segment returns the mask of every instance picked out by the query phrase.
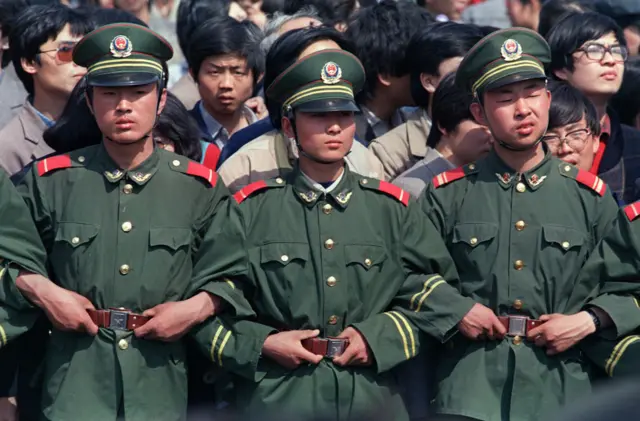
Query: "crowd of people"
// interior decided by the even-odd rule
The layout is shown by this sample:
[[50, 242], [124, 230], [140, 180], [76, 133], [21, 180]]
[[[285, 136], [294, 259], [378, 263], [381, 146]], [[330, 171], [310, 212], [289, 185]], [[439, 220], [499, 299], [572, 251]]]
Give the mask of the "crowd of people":
[[640, 3], [633, 0], [165, 0], [0, 0], [0, 421], [285, 419], [290, 420], [533, 421], [586, 418], [574, 408], [598, 386], [616, 391], [616, 380], [640, 376], [640, 51]]

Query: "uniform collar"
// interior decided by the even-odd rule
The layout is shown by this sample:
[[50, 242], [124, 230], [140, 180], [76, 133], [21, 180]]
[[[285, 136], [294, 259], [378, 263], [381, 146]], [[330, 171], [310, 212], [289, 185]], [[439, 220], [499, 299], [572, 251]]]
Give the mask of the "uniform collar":
[[345, 209], [348, 205], [351, 199], [353, 189], [352, 176], [346, 164], [342, 175], [330, 186], [326, 189], [306, 176], [297, 166], [291, 174], [289, 181], [293, 186], [293, 190], [298, 200], [309, 208], [313, 207], [321, 198], [331, 202], [340, 208]]
[[158, 164], [160, 159], [158, 150], [154, 147], [152, 154], [143, 162], [135, 168], [128, 170], [121, 169], [109, 155], [101, 143], [98, 155], [101, 165], [103, 174], [107, 180], [112, 183], [116, 183], [125, 177], [141, 187], [148, 182], [158, 170]]
[[543, 143], [545, 155], [542, 161], [532, 169], [521, 174], [516, 172], [503, 161], [493, 148], [487, 159], [491, 170], [495, 175], [499, 183], [504, 189], [508, 189], [515, 183], [517, 183], [516, 188], [523, 191], [526, 189], [525, 184], [530, 190], [535, 191], [542, 185], [548, 176], [551, 166], [551, 154]]

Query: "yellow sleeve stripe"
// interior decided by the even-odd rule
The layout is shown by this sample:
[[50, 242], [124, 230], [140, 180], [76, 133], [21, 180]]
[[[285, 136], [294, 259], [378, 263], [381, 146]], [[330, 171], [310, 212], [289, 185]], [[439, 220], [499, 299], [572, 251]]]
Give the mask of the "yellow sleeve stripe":
[[[640, 301], [635, 297], [633, 297], [633, 299], [637, 307], [640, 308]], [[0, 274], [1, 276], [1, 271]]]
[[391, 313], [383, 313], [386, 315], [391, 318], [394, 323], [396, 326], [399, 332], [403, 342], [405, 355], [407, 360], [411, 358], [410, 354], [409, 353], [408, 345], [406, 336], [400, 324]]
[[7, 342], [7, 338], [6, 333], [1, 324], [0, 327], [0, 348], [6, 346]]
[[411, 353], [412, 357], [416, 357], [416, 347], [415, 338], [411, 326], [405, 316], [400, 313], [396, 311], [393, 311], [389, 313], [392, 314], [398, 317], [404, 326], [409, 335], [410, 342], [411, 346]]
[[437, 279], [442, 278], [438, 275], [436, 275], [429, 278], [425, 281], [423, 285], [423, 288], [420, 292], [413, 295], [410, 301], [410, 309], [413, 309], [413, 306], [415, 301], [418, 297], [426, 292], [428, 287], [431, 282]]
[[228, 341], [231, 336], [231, 331], [228, 331], [225, 336], [219, 348], [218, 353], [218, 361], [220, 366], [222, 367], [222, 356], [223, 350]]
[[3, 276], [5, 271], [5, 268], [1, 268], [3, 269], [0, 269], [0, 280]]
[[624, 339], [616, 345], [605, 365], [606, 374], [613, 378], [613, 372], [616, 366], [620, 360], [622, 356], [628, 347], [630, 345], [635, 342], [640, 341], [640, 336], [634, 335], [628, 337]]
[[219, 337], [223, 330], [223, 326], [220, 326], [216, 332], [212, 341], [210, 351], [210, 358], [214, 363], [215, 361], [215, 346], [217, 342]]
[[430, 294], [440, 285], [445, 283], [445, 281], [441, 279], [437, 282], [433, 284], [429, 290], [424, 294], [420, 300], [416, 309], [415, 308], [415, 312], [419, 312], [423, 303]]
[[234, 283], [230, 280], [225, 278], [225, 282], [229, 285], [230, 285], [232, 289], [235, 289], [236, 288]]

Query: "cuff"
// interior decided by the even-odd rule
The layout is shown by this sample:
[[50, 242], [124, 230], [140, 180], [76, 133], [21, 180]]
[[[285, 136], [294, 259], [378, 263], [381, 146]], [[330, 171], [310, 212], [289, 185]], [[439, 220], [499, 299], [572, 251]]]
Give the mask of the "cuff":
[[442, 343], [446, 342], [458, 332], [458, 324], [476, 303], [472, 298], [462, 296], [459, 291], [443, 281], [442, 282], [434, 283], [423, 295], [412, 310], [417, 313], [422, 312], [421, 319], [425, 319], [425, 325], [420, 327], [427, 333], [437, 339]]
[[636, 329], [640, 324], [640, 301], [634, 297], [630, 296], [623, 296], [611, 294], [604, 294], [589, 302], [586, 308], [591, 307], [597, 307], [607, 313], [612, 320], [614, 325], [609, 328], [603, 330], [597, 334], [606, 339], [613, 340], [617, 338], [628, 334]]
[[225, 278], [223, 281], [212, 281], [199, 288], [196, 293], [204, 291], [223, 299], [230, 307], [223, 310], [237, 318], [246, 318], [255, 316], [255, 314], [249, 303], [245, 298], [241, 290], [238, 289], [233, 281]]
[[34, 309], [36, 308], [22, 293], [16, 286], [16, 281], [21, 269], [9, 262], [1, 267], [0, 268], [0, 305], [7, 306], [17, 310], [26, 309]]

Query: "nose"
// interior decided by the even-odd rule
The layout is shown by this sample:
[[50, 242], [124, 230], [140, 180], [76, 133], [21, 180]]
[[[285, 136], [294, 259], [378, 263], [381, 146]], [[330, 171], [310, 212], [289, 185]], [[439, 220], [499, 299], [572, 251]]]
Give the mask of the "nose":
[[233, 84], [232, 77], [229, 73], [225, 72], [220, 80], [220, 87], [226, 89], [231, 89], [233, 88]]
[[606, 50], [604, 53], [602, 58], [601, 61], [602, 64], [614, 64], [617, 62], [616, 61], [613, 56], [613, 55], [610, 50]]
[[565, 139], [560, 146], [558, 150], [559, 154], [564, 155], [568, 155], [575, 151], [571, 148], [566, 140], [567, 139]]
[[128, 97], [124, 95], [120, 95], [118, 99], [118, 103], [117, 104], [116, 109], [118, 112], [125, 113], [131, 111], [131, 102], [130, 102]]
[[515, 107], [516, 116], [519, 117], [524, 117], [528, 116], [531, 112], [527, 102], [524, 98], [519, 98], [515, 104], [516, 109]]
[[331, 122], [327, 129], [327, 133], [332, 135], [336, 135], [340, 133], [342, 130], [340, 125], [338, 121], [336, 120], [335, 120]]

